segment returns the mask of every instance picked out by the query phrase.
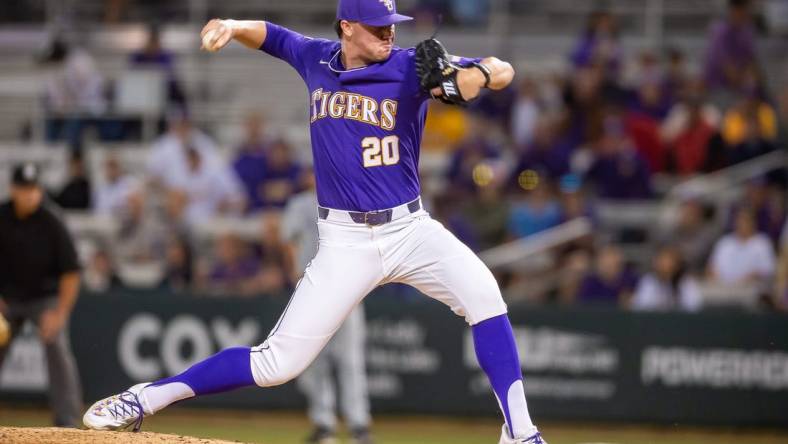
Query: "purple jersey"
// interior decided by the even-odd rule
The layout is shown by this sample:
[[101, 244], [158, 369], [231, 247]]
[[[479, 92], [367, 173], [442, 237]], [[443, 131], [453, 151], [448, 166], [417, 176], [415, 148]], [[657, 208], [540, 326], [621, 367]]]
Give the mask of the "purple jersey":
[[[306, 37], [280, 26], [267, 23], [267, 36], [261, 50], [287, 62], [296, 69], [306, 83], [309, 93], [310, 127], [318, 201], [321, 206], [349, 211], [370, 211], [394, 207], [415, 199], [420, 193], [418, 170], [419, 150], [427, 109], [428, 94], [421, 90], [414, 66], [414, 49], [393, 48], [388, 60], [360, 68], [345, 70], [341, 63], [340, 42]], [[461, 59], [460, 63], [467, 63], [471, 59]]]

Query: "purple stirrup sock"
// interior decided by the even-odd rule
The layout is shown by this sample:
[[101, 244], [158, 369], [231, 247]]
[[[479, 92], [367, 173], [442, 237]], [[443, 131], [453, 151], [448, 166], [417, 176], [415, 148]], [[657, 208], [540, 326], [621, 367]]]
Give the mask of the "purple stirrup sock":
[[486, 374], [497, 397], [511, 435], [514, 436], [509, 404], [509, 390], [515, 382], [522, 380], [522, 372], [512, 328], [507, 315], [503, 314], [483, 321], [473, 326], [472, 331], [477, 359], [481, 367]]
[[185, 371], [175, 376], [159, 380], [151, 384], [151, 386], [159, 386], [170, 383], [180, 382], [189, 386], [196, 395], [219, 393], [256, 384], [252, 375], [250, 360], [250, 347], [236, 347], [226, 349], [202, 361], [195, 364]]

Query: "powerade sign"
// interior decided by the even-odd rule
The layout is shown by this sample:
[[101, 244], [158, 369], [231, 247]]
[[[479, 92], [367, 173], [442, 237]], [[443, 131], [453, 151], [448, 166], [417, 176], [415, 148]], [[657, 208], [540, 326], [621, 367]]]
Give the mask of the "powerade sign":
[[641, 379], [644, 385], [662, 385], [666, 387], [698, 387], [720, 389], [732, 389], [778, 391], [788, 390], [788, 352], [772, 352], [759, 350], [747, 351], [732, 349], [692, 349], [684, 347], [648, 347], [642, 352], [641, 367]]
[[[509, 307], [526, 383], [525, 388], [531, 410], [540, 419], [627, 420], [679, 423], [723, 423], [727, 425], [763, 425], [788, 426], [788, 317], [770, 314], [722, 313], [681, 314]], [[71, 338], [88, 400], [102, 397], [139, 382], [173, 375], [225, 347], [260, 344], [279, 317], [288, 298], [215, 300], [165, 294], [124, 294], [81, 297], [71, 323]], [[478, 368], [469, 327], [445, 307], [425, 298], [401, 299], [383, 289], [367, 300], [367, 370], [373, 411], [498, 416], [498, 408], [484, 373]], [[41, 351], [31, 333], [13, 345], [0, 378], [0, 398], [14, 399], [21, 394], [43, 394], [47, 386]], [[188, 401], [189, 405], [265, 409], [302, 409], [306, 403], [294, 383], [275, 388], [253, 388]]]

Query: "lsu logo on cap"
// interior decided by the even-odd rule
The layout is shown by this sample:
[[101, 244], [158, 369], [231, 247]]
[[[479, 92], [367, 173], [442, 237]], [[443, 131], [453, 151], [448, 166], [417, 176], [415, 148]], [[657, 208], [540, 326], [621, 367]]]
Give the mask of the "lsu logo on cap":
[[388, 10], [391, 13], [395, 12], [394, 11], [394, 5], [393, 0], [379, 0]]

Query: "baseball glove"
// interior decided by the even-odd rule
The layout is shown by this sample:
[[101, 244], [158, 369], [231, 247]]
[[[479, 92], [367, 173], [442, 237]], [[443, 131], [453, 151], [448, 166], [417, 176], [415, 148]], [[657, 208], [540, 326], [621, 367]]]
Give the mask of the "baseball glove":
[[415, 67], [422, 89], [428, 92], [439, 86], [443, 95], [437, 97], [446, 104], [461, 105], [468, 103], [461, 95], [457, 81], [457, 76], [460, 70], [460, 66], [452, 62], [452, 58], [441, 43], [433, 37], [417, 44], [415, 50]]

